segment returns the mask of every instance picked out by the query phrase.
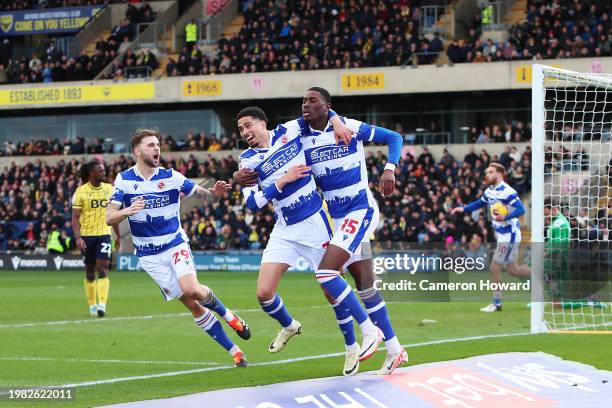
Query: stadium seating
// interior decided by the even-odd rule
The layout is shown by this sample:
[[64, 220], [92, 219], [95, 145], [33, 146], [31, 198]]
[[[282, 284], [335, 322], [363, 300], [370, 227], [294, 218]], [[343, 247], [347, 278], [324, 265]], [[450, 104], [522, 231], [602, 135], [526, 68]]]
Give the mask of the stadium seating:
[[363, 1], [363, 6], [347, 2], [333, 2], [328, 0], [279, 2], [271, 6], [269, 0], [252, 0], [243, 2], [244, 27], [230, 38], [220, 37], [214, 54], [206, 55], [196, 48], [190, 51], [184, 48], [177, 60], [171, 60], [166, 69], [167, 76], [224, 73], [257, 72], [378, 66], [394, 66], [417, 63], [424, 64], [431, 63], [443, 49], [442, 40], [437, 36], [431, 40], [419, 35], [418, 25], [419, 11], [408, 1]]
[[481, 39], [480, 26], [476, 26], [471, 29], [467, 39], [458, 39], [448, 44], [447, 53], [450, 61], [454, 63], [475, 62], [489, 62], [519, 60], [532, 60], [612, 56], [612, 40], [609, 2], [557, 0], [529, 0], [526, 20], [515, 25], [509, 31], [509, 39], [504, 42], [495, 42], [490, 39]]
[[[100, 38], [92, 52], [82, 51], [77, 57], [71, 58], [58, 48], [53, 37], [46, 40], [43, 48], [39, 54], [34, 54], [29, 58], [13, 59], [13, 47], [11, 41], [6, 38], [0, 43], [0, 83], [24, 83], [76, 81], [92, 80], [110, 63], [114, 60], [127, 44], [134, 39], [137, 24], [155, 21], [155, 14], [151, 7], [148, 3], [143, 3], [138, 7], [129, 3], [124, 20], [110, 31], [108, 38]], [[125, 68], [130, 67], [147, 67], [153, 70], [157, 68], [158, 64], [155, 56], [148, 48], [134, 53], [130, 53], [124, 57], [104, 79], [126, 79]]]

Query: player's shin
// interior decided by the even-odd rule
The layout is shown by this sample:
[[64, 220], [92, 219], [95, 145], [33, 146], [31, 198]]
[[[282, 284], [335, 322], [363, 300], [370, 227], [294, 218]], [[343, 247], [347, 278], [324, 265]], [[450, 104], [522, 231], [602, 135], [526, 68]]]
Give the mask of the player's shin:
[[206, 308], [214, 311], [222, 317], [242, 339], [247, 340], [251, 337], [250, 329], [247, 323], [223, 304], [216, 296], [212, 290], [205, 285], [201, 285], [202, 289], [205, 294], [205, 299], [198, 303]]
[[280, 325], [284, 328], [289, 328], [294, 320], [287, 310], [282, 299], [279, 294], [276, 293], [272, 298], [265, 301], [259, 302], [264, 312], [266, 312], [269, 316], [278, 321]]
[[335, 313], [337, 322], [341, 332], [343, 335], [346, 347], [348, 348], [356, 345], [356, 341], [353, 322], [353, 318], [349, 309], [342, 307], [337, 303], [332, 306]]
[[210, 310], [206, 309], [200, 317], [194, 317], [195, 324], [205, 331], [218, 343], [229, 352], [233, 355], [232, 351], [239, 351], [239, 349], [226, 334], [216, 317], [212, 314]]
[[396, 336], [390, 320], [386, 304], [380, 293], [374, 288], [372, 287], [358, 292], [365, 306], [366, 311], [371, 320], [383, 333], [385, 344], [389, 354], [393, 354], [401, 352], [402, 348]]
[[205, 299], [200, 302], [202, 306], [215, 312], [225, 320], [230, 323], [235, 317], [231, 310], [226, 307], [216, 296], [212, 289], [206, 286], [201, 285], [204, 292], [206, 294]]
[[110, 281], [108, 277], [104, 277], [102, 278], [98, 278], [97, 281], [97, 288], [99, 303], [102, 304], [106, 304], [108, 300], [109, 293]]
[[337, 271], [333, 270], [319, 269], [316, 273], [316, 277], [320, 285], [324, 289], [335, 299], [338, 306], [348, 309], [361, 328], [364, 335], [377, 333], [377, 328], [373, 325], [352, 289], [344, 279], [342, 279]]

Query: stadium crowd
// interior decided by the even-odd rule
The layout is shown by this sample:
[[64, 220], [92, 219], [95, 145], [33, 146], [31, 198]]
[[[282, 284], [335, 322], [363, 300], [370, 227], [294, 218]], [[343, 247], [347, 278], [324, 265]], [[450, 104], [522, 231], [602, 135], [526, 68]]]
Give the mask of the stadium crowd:
[[[63, 155], [93, 153], [124, 153], [112, 143], [107, 143], [101, 138], [87, 139], [78, 136], [76, 139], [65, 138], [62, 142], [59, 138], [36, 139], [21, 142], [5, 141], [3, 147], [0, 147], [0, 156]], [[183, 136], [162, 135], [162, 150], [167, 151], [215, 151], [236, 149], [239, 145], [239, 137], [235, 132], [227, 136], [223, 135], [209, 134], [202, 132], [190, 132]], [[467, 143], [494, 143], [527, 142], [531, 140], [531, 124], [520, 121], [511, 121], [503, 125], [488, 125], [483, 127], [471, 126], [467, 132]], [[391, 125], [382, 122], [380, 126], [393, 128], [404, 137], [405, 143], [410, 145], [428, 143], [434, 144], [441, 142], [438, 140], [427, 140], [427, 137], [414, 132], [404, 131], [403, 124], [397, 123]], [[433, 122], [428, 132], [434, 132], [437, 125]]]
[[[33, 54], [29, 59], [25, 57], [18, 59], [13, 59], [13, 45], [8, 38], [4, 38], [0, 44], [0, 83], [25, 83], [75, 81], [92, 80], [122, 52], [135, 37], [137, 24], [155, 21], [156, 15], [148, 3], [142, 3], [137, 7], [132, 4], [128, 4], [125, 17], [120, 24], [113, 28], [108, 38], [102, 38], [96, 42], [94, 52], [90, 55], [83, 51], [76, 57], [70, 58], [66, 53], [59, 49], [54, 39], [50, 38], [44, 41], [38, 52]], [[115, 65], [105, 79], [122, 79], [128, 77], [130, 73], [125, 69], [149, 67], [152, 71], [159, 65], [156, 57], [148, 48], [135, 53], [130, 51], [119, 61]], [[132, 74], [136, 76], [137, 70], [132, 70]]]
[[423, 64], [430, 63], [443, 48], [442, 40], [437, 36], [430, 40], [419, 36], [418, 24], [420, 16], [420, 7], [413, 6], [411, 1], [385, 1], [361, 0], [352, 2], [327, 0], [274, 2], [267, 0], [248, 0], [241, 3], [245, 23], [238, 34], [229, 38], [222, 37], [217, 41], [215, 53], [206, 56], [196, 47], [183, 49], [177, 60], [170, 60], [166, 68], [167, 76], [224, 73], [234, 73], [367, 67], [372, 66], [394, 66], [417, 62]]
[[[81, 136], [74, 139], [66, 138], [62, 141], [57, 138], [51, 138], [18, 142], [5, 141], [3, 147], [0, 151], [0, 156], [28, 156], [51, 155], [96, 154], [103, 153], [124, 153], [122, 145], [116, 145], [112, 142], [108, 142], [101, 138], [87, 140]], [[162, 149], [167, 152], [180, 151], [214, 151], [235, 149], [238, 138], [235, 133], [229, 137], [223, 136], [217, 137], [214, 133], [208, 134], [201, 132], [189, 132], [185, 137], [175, 138], [170, 135], [162, 135]]]
[[[450, 207], [475, 199], [482, 189], [482, 175], [487, 164], [493, 160], [506, 164], [509, 170], [507, 181], [521, 193], [530, 192], [530, 148], [520, 153], [509, 146], [499, 157], [489, 155], [485, 150], [478, 153], [473, 149], [459, 161], [447, 151], [436, 162], [427, 148], [418, 156], [411, 147], [406, 147], [396, 173], [396, 192], [390, 198], [382, 198], [377, 191], [378, 176], [382, 173], [386, 160], [381, 151], [367, 156], [371, 187], [380, 205], [381, 217], [376, 238], [381, 241], [448, 242], [465, 242], [474, 239], [485, 241], [492, 240], [492, 232], [482, 214], [475, 218], [465, 214], [464, 221], [448, 215]], [[72, 244], [71, 213], [70, 198], [80, 182], [79, 176], [80, 162], [73, 158], [61, 161], [53, 167], [39, 160], [20, 166], [10, 166], [0, 171], [0, 250], [13, 249], [43, 251], [50, 229], [57, 228]], [[236, 185], [220, 202], [210, 205], [196, 206], [182, 217], [183, 227], [190, 237], [193, 249], [259, 249], [265, 247], [275, 221], [271, 205], [257, 213], [252, 213], [243, 206], [241, 187]], [[229, 180], [238, 165], [231, 155], [218, 161], [210, 156], [200, 163], [193, 155], [186, 159], [175, 159], [170, 158], [163, 165], [177, 169], [187, 177]], [[115, 174], [135, 164], [130, 157], [121, 156], [115, 161], [107, 165], [108, 180], [114, 180]]]
[[508, 41], [497, 43], [490, 39], [481, 41], [482, 18], [476, 18], [477, 23], [469, 31], [468, 37], [450, 42], [447, 48], [448, 59], [454, 63], [477, 62], [487, 62], [519, 60], [595, 57], [612, 56], [612, 25], [610, 20], [611, 2], [566, 0], [529, 0], [526, 20], [513, 26], [509, 31]]

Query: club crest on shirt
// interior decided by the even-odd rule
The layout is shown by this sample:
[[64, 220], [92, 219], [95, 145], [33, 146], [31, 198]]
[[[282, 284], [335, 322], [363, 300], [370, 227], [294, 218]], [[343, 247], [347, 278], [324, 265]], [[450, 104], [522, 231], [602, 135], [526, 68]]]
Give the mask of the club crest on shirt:
[[281, 139], [282, 144], [286, 144], [288, 140], [287, 136], [283, 136]]
[[165, 183], [162, 181], [160, 181], [157, 185], [158, 189], [162, 190], [165, 186]]

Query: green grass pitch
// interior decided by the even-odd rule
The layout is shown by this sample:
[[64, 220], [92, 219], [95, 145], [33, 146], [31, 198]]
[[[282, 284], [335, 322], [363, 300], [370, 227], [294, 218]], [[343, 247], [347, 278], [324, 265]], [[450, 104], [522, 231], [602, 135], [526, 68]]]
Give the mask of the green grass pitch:
[[[251, 367], [244, 369], [231, 368], [231, 357], [198, 328], [179, 302], [165, 302], [153, 281], [143, 272], [112, 272], [108, 318], [89, 318], [83, 287], [83, 272], [0, 272], [0, 388], [71, 384], [203, 369], [209, 371], [78, 387], [75, 400], [70, 406], [88, 406], [175, 396], [223, 388], [249, 386], [294, 380], [340, 375], [343, 363], [343, 356], [322, 357], [327, 354], [343, 352], [344, 346], [332, 313], [311, 273], [287, 273], [283, 279], [279, 290], [289, 310], [303, 325], [304, 333], [291, 340], [286, 349], [277, 354], [270, 354], [266, 348], [278, 329], [277, 324], [260, 310], [255, 295], [256, 273], [199, 273], [200, 281], [212, 287], [220, 299], [249, 322], [254, 336], [246, 342], [231, 334], [247, 355]], [[426, 303], [392, 303], [387, 306], [401, 343], [409, 346], [410, 365], [461, 358], [475, 355], [511, 351], [543, 351], [604, 369], [612, 370], [612, 350], [606, 335], [527, 335], [479, 339], [455, 342], [448, 340], [476, 336], [525, 333], [529, 331], [529, 312], [524, 302], [506, 302], [502, 313], [485, 314], [478, 311], [482, 302]], [[385, 357], [384, 350], [362, 364], [360, 371], [377, 370]], [[438, 325], [420, 326], [421, 319], [437, 319]], [[0, 406], [18, 406], [5, 400], [0, 400]], [[32, 406], [44, 405], [35, 401]]]

